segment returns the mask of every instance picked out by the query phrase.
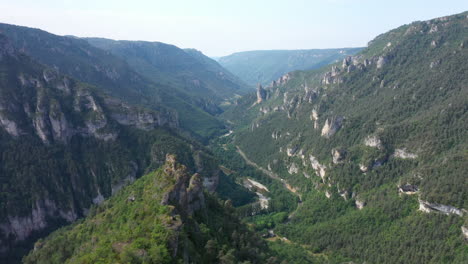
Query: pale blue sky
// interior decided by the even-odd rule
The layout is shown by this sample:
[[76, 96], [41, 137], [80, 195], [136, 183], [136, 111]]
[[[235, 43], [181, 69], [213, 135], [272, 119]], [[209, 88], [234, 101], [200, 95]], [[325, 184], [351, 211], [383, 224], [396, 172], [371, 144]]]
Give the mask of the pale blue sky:
[[285, 1], [273, 0], [164, 0], [0, 0], [0, 22], [39, 28], [60, 35], [74, 35], [82, 37], [96, 36], [117, 39], [159, 41], [176, 45], [182, 48], [195, 48], [210, 56], [219, 56], [241, 51], [267, 49], [292, 49], [335, 48], [365, 46], [372, 38], [393, 28], [418, 20], [423, 20], [468, 11], [468, 0], [289, 0]]

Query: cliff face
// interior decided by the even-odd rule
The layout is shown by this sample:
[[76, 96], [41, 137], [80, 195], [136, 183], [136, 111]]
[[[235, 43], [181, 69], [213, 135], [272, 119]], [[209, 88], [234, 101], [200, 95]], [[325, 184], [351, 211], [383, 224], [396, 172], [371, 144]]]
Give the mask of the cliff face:
[[132, 148], [138, 148], [138, 143], [126, 148], [127, 141], [135, 140], [138, 136], [125, 134], [129, 131], [141, 131], [135, 133], [151, 133], [163, 127], [175, 130], [179, 127], [178, 116], [175, 112], [166, 110], [154, 111], [134, 106], [99, 92], [94, 88], [39, 64], [14, 48], [6, 37], [0, 33], [0, 180], [3, 184], [1, 188], [0, 239], [0, 255], [5, 254], [16, 247], [17, 243], [26, 240], [34, 233], [39, 233], [56, 225], [50, 223], [65, 222], [71, 223], [86, 213], [91, 204], [97, 204], [123, 186], [135, 180], [142, 172], [143, 159], [131, 153]]
[[166, 162], [163, 169], [165, 174], [170, 178], [172, 178], [175, 182], [171, 190], [164, 194], [161, 204], [164, 205], [173, 205], [178, 209], [179, 213], [186, 217], [192, 216], [194, 212], [199, 210], [205, 207], [205, 198], [203, 192], [203, 178], [200, 174], [196, 173], [191, 176], [190, 175], [186, 167], [176, 162], [175, 156], [167, 154], [166, 158]]

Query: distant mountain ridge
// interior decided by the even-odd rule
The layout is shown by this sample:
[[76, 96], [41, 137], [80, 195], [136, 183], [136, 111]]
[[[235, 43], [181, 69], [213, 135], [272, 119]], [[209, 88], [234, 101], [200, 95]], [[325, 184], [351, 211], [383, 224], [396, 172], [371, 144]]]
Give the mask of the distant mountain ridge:
[[299, 50], [263, 50], [239, 52], [226, 56], [218, 58], [217, 61], [224, 67], [238, 76], [247, 83], [251, 85], [255, 85], [259, 83], [263, 85], [268, 85], [274, 80], [289, 72], [297, 70], [307, 70], [316, 69], [342, 59], [347, 56], [352, 55], [363, 49], [361, 48], [344, 48], [340, 49], [321, 49]]
[[100, 38], [85, 38], [90, 44], [104, 50], [109, 51], [116, 56], [124, 60], [139, 73], [155, 83], [167, 85], [176, 88], [178, 93], [183, 97], [197, 105], [212, 114], [218, 114], [222, 112], [218, 105], [225, 103], [235, 96], [242, 95], [251, 90], [245, 83], [224, 68], [216, 62], [199, 51], [192, 49], [181, 49], [175, 46], [159, 42], [135, 41], [118, 41]]
[[[0, 30], [11, 42], [16, 49], [30, 56], [41, 63], [57, 70], [62, 74], [69, 75], [81, 81], [94, 85], [98, 88], [129, 103], [141, 105], [155, 110], [166, 109], [166, 111], [175, 110], [178, 114], [181, 128], [198, 138], [205, 138], [224, 125], [209, 113], [212, 107], [218, 111], [220, 100], [196, 100], [172, 83], [156, 82], [138, 72], [138, 68], [134, 68], [126, 60], [114, 55], [110, 52], [89, 44], [86, 40], [74, 37], [66, 37], [54, 35], [43, 30], [0, 23]], [[172, 53], [167, 53], [164, 58], [173, 64], [176, 56], [172, 57]], [[213, 90], [208, 90], [204, 95], [209, 98], [216, 97]], [[162, 46], [177, 50], [185, 55], [184, 51], [168, 44], [161, 44]], [[173, 76], [170, 67], [165, 74], [169, 77]], [[192, 63], [196, 63], [196, 59], [192, 59]], [[183, 59], [174, 63], [182, 63]], [[222, 91], [222, 85], [217, 86]], [[234, 92], [230, 95], [234, 96]]]

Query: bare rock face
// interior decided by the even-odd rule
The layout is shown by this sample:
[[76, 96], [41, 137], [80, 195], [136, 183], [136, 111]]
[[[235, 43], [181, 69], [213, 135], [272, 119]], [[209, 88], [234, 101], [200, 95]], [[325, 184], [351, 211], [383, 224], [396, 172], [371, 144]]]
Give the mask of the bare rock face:
[[49, 219], [63, 219], [71, 223], [77, 219], [77, 214], [73, 208], [68, 211], [58, 209], [56, 204], [52, 201], [46, 198], [43, 200], [37, 200], [32, 209], [31, 214], [23, 216], [7, 216], [8, 221], [0, 224], [0, 229], [6, 236], [4, 237], [14, 237], [14, 242], [21, 241], [27, 238], [35, 231], [41, 230], [47, 227]]
[[405, 184], [398, 187], [399, 192], [405, 194], [410, 195], [418, 193], [419, 189], [418, 186], [410, 184]]
[[382, 149], [382, 143], [380, 139], [377, 136], [373, 135], [369, 135], [364, 141], [364, 145], [370, 147], [374, 147], [380, 149]]
[[316, 157], [315, 157], [311, 155], [310, 154], [309, 158], [312, 167], [315, 171], [317, 175], [321, 177], [323, 182], [325, 182], [326, 170], [326, 166], [319, 163], [319, 162]]
[[381, 56], [379, 57], [378, 58], [376, 64], [377, 69], [381, 69], [387, 62], [388, 61], [386, 57], [382, 56]]
[[368, 166], [367, 166], [364, 164], [359, 164], [359, 169], [360, 167], [361, 172], [365, 173], [366, 172], [369, 170]]
[[283, 85], [287, 83], [290, 79], [291, 77], [289, 73], [287, 74], [286, 74], [280, 77], [276, 82], [277, 85]]
[[346, 68], [346, 67], [351, 65], [352, 61], [352, 57], [351, 56], [347, 56], [349, 57], [344, 58], [342, 64], [342, 68]]
[[264, 101], [265, 99], [266, 101], [267, 94], [266, 90], [262, 87], [263, 86], [259, 84], [257, 87], [257, 93], [256, 91], [257, 99], [256, 103], [258, 104]]
[[16, 121], [11, 120], [5, 115], [0, 112], [0, 127], [1, 127], [9, 134], [15, 137], [19, 136], [21, 132], [18, 126], [15, 122]]
[[356, 198], [355, 204], [357, 209], [361, 210], [365, 207], [366, 203], [365, 201], [361, 201], [357, 199]]
[[406, 149], [395, 149], [395, 151], [393, 155], [394, 157], [404, 159], [416, 159], [418, 156], [415, 154], [407, 152]]
[[196, 173], [191, 176], [189, 174], [186, 167], [176, 162], [175, 156], [168, 154], [166, 157], [166, 162], [164, 166], [164, 172], [170, 177], [175, 179], [175, 182], [171, 190], [164, 194], [161, 204], [166, 205], [172, 205], [176, 207], [178, 213], [185, 217], [192, 216], [194, 212], [199, 210], [205, 207], [205, 200], [203, 192], [203, 180], [200, 174]]
[[290, 156], [294, 156], [299, 149], [299, 147], [297, 146], [291, 146], [293, 147], [288, 147], [287, 150], [287, 155]]
[[297, 174], [299, 172], [299, 168], [297, 167], [296, 163], [292, 163], [288, 168], [288, 173], [291, 174]]
[[314, 129], [318, 129], [319, 128], [319, 124], [318, 123], [319, 117], [318, 113], [316, 109], [313, 109], [311, 113], [311, 116], [310, 117], [313, 122], [314, 120]]
[[342, 127], [342, 123], [344, 119], [343, 117], [337, 116], [336, 117], [328, 118], [325, 123], [325, 124], [322, 129], [321, 134], [322, 136], [326, 138], [330, 138], [332, 136]]
[[332, 152], [332, 160], [333, 164], [337, 164], [342, 163], [345, 157], [346, 153], [346, 151], [339, 149], [332, 149], [331, 154]]
[[453, 215], [463, 216], [464, 214], [463, 210], [457, 208], [452, 206], [434, 203], [426, 202], [428, 201], [419, 200], [419, 210], [426, 213], [437, 212], [442, 213], [448, 215], [455, 214]]
[[463, 236], [464, 236], [465, 241], [468, 241], [468, 228], [464, 226], [461, 227], [461, 228]]

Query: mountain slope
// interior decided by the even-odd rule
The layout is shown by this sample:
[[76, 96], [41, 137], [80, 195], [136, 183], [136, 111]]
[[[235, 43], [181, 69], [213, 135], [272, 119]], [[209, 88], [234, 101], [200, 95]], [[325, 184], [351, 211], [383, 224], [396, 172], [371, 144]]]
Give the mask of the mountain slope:
[[12, 264], [28, 250], [36, 238], [41, 237], [60, 226], [72, 222], [85, 215], [92, 204], [98, 204], [152, 168], [158, 168], [164, 161], [166, 152], [175, 153], [194, 172], [204, 173], [206, 189], [215, 190], [219, 169], [211, 165], [212, 159], [198, 143], [182, 137], [179, 132], [179, 117], [176, 111], [157, 111], [135, 106], [105, 94], [95, 87], [59, 73], [55, 70], [38, 63], [26, 55], [16, 50], [6, 37], [0, 33], [0, 223], [0, 259]]
[[257, 96], [253, 94], [240, 99], [237, 106], [224, 113], [224, 117], [234, 125], [235, 144], [251, 159], [264, 168], [269, 168], [298, 190], [303, 196], [304, 202], [292, 220], [277, 228], [277, 232], [295, 242], [310, 246], [317, 253], [341, 255], [355, 261], [378, 263], [465, 263], [468, 259], [468, 246], [464, 240], [468, 239], [466, 232], [468, 200], [466, 173], [468, 165], [468, 106], [468, 64], [468, 17], [466, 13], [403, 26], [379, 36], [369, 43], [369, 47], [355, 56], [345, 58], [342, 62], [314, 71], [289, 73], [271, 86], [258, 89]]
[[55, 69], [62, 74], [66, 74], [84, 82], [91, 84], [104, 91], [129, 103], [141, 105], [159, 111], [176, 111], [179, 117], [180, 127], [198, 138], [206, 139], [224, 126], [216, 119], [192, 103], [192, 99], [183, 94], [177, 93], [177, 89], [162, 83], [156, 84], [139, 74], [126, 62], [108, 52], [90, 45], [86, 40], [73, 37], [64, 37], [51, 34], [41, 30], [5, 24], [0, 24], [0, 31], [8, 37], [16, 49], [30, 56], [41, 63]]
[[[168, 154], [165, 165], [156, 171], [144, 176], [92, 211], [86, 219], [56, 232], [46, 239], [36, 242], [35, 249], [24, 259], [24, 263], [123, 263], [198, 263], [234, 263], [245, 261], [252, 263], [265, 263], [268, 257], [268, 252], [265, 242], [245, 228], [233, 214], [233, 208], [227, 203], [223, 205], [209, 194], [203, 192], [202, 177], [199, 173], [190, 175], [186, 167], [176, 162], [174, 156]], [[267, 263], [274, 263], [274, 257]]]
[[110, 51], [113, 54], [123, 59], [139, 73], [156, 83], [166, 84], [174, 87], [189, 100], [211, 113], [216, 114], [222, 112], [219, 108], [220, 103], [229, 101], [232, 97], [246, 93], [250, 89], [236, 77], [223, 68], [215, 61], [207, 57], [200, 52], [195, 50], [184, 50], [180, 49], [175, 46], [157, 42], [131, 41], [117, 41], [99, 38], [87, 38], [86, 40], [92, 45], [102, 49]]
[[266, 86], [286, 73], [296, 70], [307, 70], [316, 69], [342, 59], [347, 56], [355, 54], [363, 48], [345, 48], [343, 49], [323, 49], [301, 50], [277, 50], [249, 51], [236, 53], [219, 58], [218, 61], [221, 65], [239, 77], [247, 83], [253, 86], [259, 83]]

